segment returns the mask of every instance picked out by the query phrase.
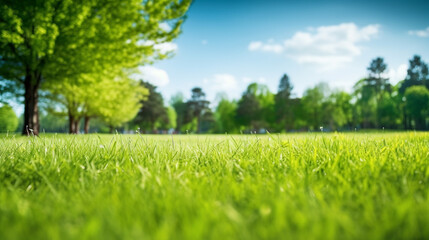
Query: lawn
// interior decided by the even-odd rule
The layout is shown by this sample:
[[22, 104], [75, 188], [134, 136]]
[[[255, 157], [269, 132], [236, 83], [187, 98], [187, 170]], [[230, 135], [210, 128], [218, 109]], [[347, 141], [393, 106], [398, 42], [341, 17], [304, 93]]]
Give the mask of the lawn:
[[251, 239], [429, 239], [429, 133], [363, 133], [331, 134], [315, 133], [272, 135], [167, 135], [163, 136], [141, 135], [42, 135], [38, 137], [0, 135], [0, 239]]

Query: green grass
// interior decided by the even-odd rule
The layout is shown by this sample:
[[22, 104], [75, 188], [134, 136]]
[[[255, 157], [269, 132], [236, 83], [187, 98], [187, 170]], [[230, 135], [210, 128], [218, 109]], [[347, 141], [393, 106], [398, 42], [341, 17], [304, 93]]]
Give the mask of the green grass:
[[93, 135], [87, 136], [43, 135], [39, 138], [0, 135], [0, 239], [257, 239], [429, 239], [429, 133], [355, 133], [350, 134], [319, 134], [216, 136], [201, 135], [171, 136], [124, 135]]

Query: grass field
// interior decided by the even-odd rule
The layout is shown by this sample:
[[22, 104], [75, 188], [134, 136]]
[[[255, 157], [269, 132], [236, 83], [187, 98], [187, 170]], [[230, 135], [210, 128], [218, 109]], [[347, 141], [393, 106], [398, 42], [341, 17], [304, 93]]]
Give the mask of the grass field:
[[202, 135], [166, 136], [129, 135], [42, 135], [38, 138], [0, 135], [0, 239], [258, 239], [429, 239], [429, 133], [383, 133], [317, 134], [217, 136]]

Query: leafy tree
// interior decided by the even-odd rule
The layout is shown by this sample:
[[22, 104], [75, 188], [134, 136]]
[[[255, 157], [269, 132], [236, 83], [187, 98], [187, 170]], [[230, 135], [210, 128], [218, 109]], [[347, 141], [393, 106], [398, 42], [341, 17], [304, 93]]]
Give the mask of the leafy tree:
[[[400, 98], [403, 98], [407, 89], [413, 86], [417, 86], [422, 85], [429, 89], [429, 82], [428, 65], [422, 60], [420, 56], [414, 55], [412, 59], [409, 60], [409, 66], [407, 70], [407, 75], [404, 81], [399, 83], [399, 90]], [[403, 121], [404, 129], [411, 129], [411, 117], [407, 114], [410, 112], [406, 110], [406, 102], [401, 102], [400, 104], [403, 116]]]
[[293, 86], [291, 83], [287, 74], [284, 74], [280, 81], [278, 91], [275, 97], [275, 110], [277, 123], [281, 125], [284, 130], [290, 130], [293, 128], [294, 116], [294, 111], [291, 97]]
[[241, 98], [238, 103], [237, 112], [237, 121], [240, 125], [245, 127], [249, 127], [253, 130], [264, 128], [268, 128], [275, 120], [274, 107], [275, 100], [274, 94], [271, 93], [266, 85], [254, 83], [251, 83], [243, 94]]
[[318, 130], [323, 124], [323, 104], [326, 98], [329, 94], [329, 86], [325, 83], [320, 83], [313, 88], [307, 89], [304, 93], [302, 99], [302, 106], [305, 112], [305, 118], [307, 121], [307, 125], [310, 129], [314, 130]]
[[370, 65], [367, 69], [369, 72], [368, 77], [365, 79], [366, 85], [374, 88], [378, 99], [382, 96], [384, 95], [380, 93], [384, 90], [389, 90], [390, 86], [389, 82], [387, 81], [390, 79], [383, 77], [387, 68], [387, 64], [385, 63], [383, 58], [379, 57], [377, 57], [371, 61]]
[[[24, 91], [24, 124], [23, 133], [26, 134], [26, 127], [33, 129], [36, 135], [39, 131], [39, 121], [38, 110], [39, 90], [44, 82], [54, 81], [60, 84], [65, 78], [74, 79], [80, 79], [82, 74], [95, 73], [113, 66], [118, 69], [133, 68], [142, 63], [152, 60], [148, 57], [162, 58], [167, 56], [154, 48], [154, 45], [171, 41], [180, 33], [180, 27], [183, 22], [183, 17], [190, 4], [190, 0], [175, 1], [171, 0], [150, 0], [146, 1], [136, 0], [115, 1], [103, 0], [88, 1], [72, 0], [48, 0], [42, 1], [25, 0], [21, 1], [3, 1], [0, 7], [0, 31], [2, 35], [0, 39], [0, 76], [4, 79], [16, 81]], [[170, 24], [171, 28], [166, 30], [160, 23]]]
[[201, 124], [203, 120], [207, 120], [210, 121], [212, 120], [211, 111], [209, 107], [210, 102], [206, 100], [205, 95], [201, 88], [197, 87], [196, 87], [191, 90], [192, 94], [190, 100], [186, 102], [187, 110], [187, 118], [186, 122], [191, 122], [195, 117], [197, 120], [197, 132], [200, 133], [202, 129], [201, 128]]
[[174, 109], [176, 113], [176, 131], [181, 133], [183, 125], [185, 124], [186, 108], [186, 103], [184, 102], [184, 98], [182, 93], [176, 93], [178, 94], [172, 96], [170, 100], [170, 104]]
[[377, 97], [376, 90], [373, 85], [368, 85], [366, 79], [360, 79], [354, 86], [354, 92], [353, 94], [355, 98], [356, 102], [354, 107], [355, 115], [355, 124], [360, 125], [364, 128], [372, 128], [377, 126]]
[[383, 97], [378, 101], [377, 106], [377, 117], [379, 126], [385, 128], [389, 129], [393, 129], [397, 128], [401, 120], [400, 119], [400, 112], [397, 97], [393, 96], [389, 93], [385, 92]]
[[424, 62], [419, 55], [414, 55], [412, 59], [410, 60], [409, 61], [409, 66], [407, 70], [407, 75], [405, 79], [402, 83], [400, 87], [400, 93], [405, 93], [406, 89], [412, 86], [420, 85], [427, 86], [425, 87], [429, 89], [429, 78], [428, 67], [427, 63]]
[[2, 104], [4, 105], [0, 107], [0, 133], [11, 132], [15, 132], [18, 126], [18, 119], [16, 115], [11, 106], [10, 106], [6, 104]]
[[237, 107], [237, 103], [234, 101], [230, 101], [225, 97], [223, 97], [219, 102], [216, 108], [215, 115], [217, 124], [217, 128], [216, 131], [220, 133], [233, 133], [238, 131], [238, 127], [235, 120], [236, 120], [235, 116]]
[[167, 110], [168, 122], [163, 122], [166, 124], [162, 127], [164, 128], [167, 129], [175, 129], [177, 125], [177, 115], [175, 109], [173, 107], [169, 106], [168, 108], [167, 106]]
[[84, 129], [85, 133], [89, 133], [89, 127], [90, 119], [98, 117], [105, 121], [112, 129], [133, 118], [141, 105], [138, 101], [142, 101], [148, 93], [147, 89], [125, 76], [121, 76], [112, 71], [110, 76], [106, 75], [92, 74], [83, 75], [78, 79], [67, 79], [63, 81], [61, 85], [57, 84], [53, 84], [49, 86], [50, 91], [53, 95], [52, 100], [59, 104], [65, 112], [56, 113], [59, 115], [69, 115], [69, 132], [75, 134], [79, 132], [79, 125], [83, 117], [84, 121]]
[[351, 95], [345, 92], [341, 91], [334, 91], [325, 99], [322, 105], [323, 113], [322, 111], [323, 116], [322, 119], [323, 125], [327, 126], [331, 129], [335, 129], [338, 130], [344, 127], [350, 126], [352, 122], [352, 108], [351, 99], [352, 99]]
[[407, 112], [415, 124], [415, 129], [420, 130], [427, 129], [426, 124], [426, 120], [429, 114], [429, 91], [423, 86], [412, 86], [407, 89], [405, 93], [406, 103], [405, 108]]
[[119, 80], [112, 82], [111, 87], [112, 91], [104, 94], [110, 98], [104, 102], [104, 106], [97, 115], [109, 126], [112, 133], [113, 128], [122, 126], [122, 124], [131, 120], [134, 118], [141, 107], [141, 101], [147, 94], [147, 90], [143, 88], [136, 82], [132, 80], [125, 78], [126, 79]]
[[147, 82], [142, 81], [141, 84], [144, 87], [149, 90], [149, 95], [147, 99], [141, 103], [144, 104], [137, 114], [136, 118], [133, 121], [133, 123], [144, 128], [154, 131], [156, 127], [157, 122], [159, 123], [163, 121], [168, 123], [168, 111], [166, 107], [164, 107], [164, 103], [162, 95], [156, 91], [156, 86], [153, 85]]

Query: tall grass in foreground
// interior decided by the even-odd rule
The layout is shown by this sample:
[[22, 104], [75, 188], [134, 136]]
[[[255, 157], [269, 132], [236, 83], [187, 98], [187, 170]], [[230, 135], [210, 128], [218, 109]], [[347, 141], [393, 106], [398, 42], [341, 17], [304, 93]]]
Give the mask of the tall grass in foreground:
[[323, 134], [216, 136], [199, 135], [177, 136], [118, 135], [98, 136], [43, 135], [39, 138], [0, 136], [0, 239], [254, 239], [429, 239], [429, 133], [395, 133], [373, 134]]

